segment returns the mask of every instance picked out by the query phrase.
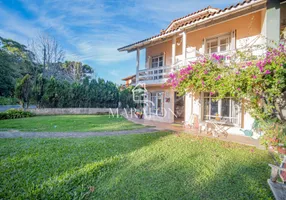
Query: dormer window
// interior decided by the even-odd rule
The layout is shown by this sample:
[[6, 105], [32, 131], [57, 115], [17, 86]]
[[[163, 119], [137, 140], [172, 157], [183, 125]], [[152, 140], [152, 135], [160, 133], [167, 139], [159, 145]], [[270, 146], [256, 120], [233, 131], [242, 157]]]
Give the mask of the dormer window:
[[163, 55], [158, 55], [160, 56], [153, 56], [152, 59], [151, 67], [154, 68], [163, 67]]

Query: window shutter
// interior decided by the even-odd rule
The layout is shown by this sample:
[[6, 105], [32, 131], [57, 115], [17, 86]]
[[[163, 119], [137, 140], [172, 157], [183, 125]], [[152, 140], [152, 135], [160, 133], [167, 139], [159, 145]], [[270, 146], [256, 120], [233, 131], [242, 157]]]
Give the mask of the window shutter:
[[236, 30], [233, 30], [231, 33], [231, 50], [235, 50], [236, 48]]
[[151, 68], [151, 56], [148, 56], [147, 59], [146, 63], [146, 67], [147, 69]]

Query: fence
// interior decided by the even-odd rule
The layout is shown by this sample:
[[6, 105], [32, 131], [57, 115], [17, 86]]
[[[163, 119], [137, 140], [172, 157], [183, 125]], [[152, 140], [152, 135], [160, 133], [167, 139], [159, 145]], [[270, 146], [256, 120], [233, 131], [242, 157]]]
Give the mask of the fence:
[[120, 111], [122, 110], [115, 108], [43, 108], [37, 109], [29, 109], [27, 110], [37, 115], [71, 115], [84, 114], [91, 115], [98, 114], [96, 115], [103, 114], [107, 114], [111, 113], [111, 111], [115, 114], [122, 112]]

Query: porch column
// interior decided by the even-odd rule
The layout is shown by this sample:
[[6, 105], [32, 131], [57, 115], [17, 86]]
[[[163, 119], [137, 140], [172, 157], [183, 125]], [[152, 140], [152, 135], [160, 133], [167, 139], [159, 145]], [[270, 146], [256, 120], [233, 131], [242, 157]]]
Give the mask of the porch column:
[[137, 48], [136, 55], [136, 63], [137, 61], [136, 66], [136, 84], [138, 84], [139, 80], [139, 74], [140, 60], [140, 50], [141, 49]]
[[186, 53], [186, 32], [183, 32], [182, 35], [182, 56], [183, 62], [185, 65]]
[[274, 43], [273, 42], [277, 44], [279, 43], [280, 37], [280, 0], [268, 0], [267, 3], [267, 8], [265, 16], [264, 25], [266, 30], [264, 30], [267, 41], [267, 45], [273, 46], [277, 46], [272, 44]]
[[172, 41], [172, 65], [176, 64], [175, 63], [176, 49], [176, 36], [173, 36]]

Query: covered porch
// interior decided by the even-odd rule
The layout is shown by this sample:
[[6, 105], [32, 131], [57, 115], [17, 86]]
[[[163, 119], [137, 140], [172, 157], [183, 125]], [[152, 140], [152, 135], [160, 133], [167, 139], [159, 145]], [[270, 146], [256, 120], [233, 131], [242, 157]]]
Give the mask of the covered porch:
[[211, 135], [204, 133], [199, 133], [199, 129], [194, 129], [186, 128], [183, 126], [176, 124], [172, 124], [164, 122], [152, 121], [153, 120], [139, 119], [134, 117], [132, 118], [127, 118], [128, 120], [133, 122], [139, 124], [147, 126], [151, 126], [155, 127], [158, 131], [165, 131], [163, 130], [171, 131], [177, 133], [186, 133], [198, 136], [212, 138], [224, 141], [237, 143], [250, 146], [253, 146], [259, 149], [265, 149], [265, 147], [260, 144], [259, 140], [246, 136], [228, 134], [227, 136], [221, 135], [218, 136], [220, 137], [214, 137]]

